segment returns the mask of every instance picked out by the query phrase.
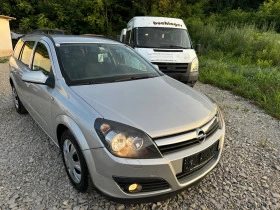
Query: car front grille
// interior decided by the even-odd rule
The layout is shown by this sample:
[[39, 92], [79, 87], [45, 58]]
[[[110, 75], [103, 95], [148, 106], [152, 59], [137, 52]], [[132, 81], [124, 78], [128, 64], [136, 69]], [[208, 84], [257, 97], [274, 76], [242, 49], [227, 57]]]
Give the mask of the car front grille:
[[159, 69], [160, 70], [165, 73], [186, 73], [188, 69], [188, 65], [190, 64], [186, 63], [163, 63], [153, 62], [153, 64], [158, 65]]
[[129, 185], [133, 184], [134, 183], [140, 184], [142, 186], [142, 190], [138, 193], [146, 192], [150, 192], [155, 191], [165, 190], [170, 188], [170, 185], [164, 179], [158, 178], [137, 178], [119, 177], [113, 177], [113, 178], [123, 191], [127, 193], [130, 193], [128, 189]]
[[160, 146], [159, 149], [160, 150], [162, 154], [164, 154], [172, 152], [179, 150], [184, 149], [191, 146], [199, 143], [200, 142], [196, 139], [192, 139], [187, 141], [186, 141], [170, 145]]
[[[158, 147], [161, 153], [164, 154], [175, 152], [180, 150], [187, 149], [187, 148], [200, 143], [200, 139], [198, 139], [196, 130], [193, 130], [179, 134], [165, 137], [155, 138], [154, 140]], [[216, 115], [211, 121], [200, 127], [202, 128], [199, 129], [203, 130], [206, 135], [206, 140], [219, 129], [219, 123]]]

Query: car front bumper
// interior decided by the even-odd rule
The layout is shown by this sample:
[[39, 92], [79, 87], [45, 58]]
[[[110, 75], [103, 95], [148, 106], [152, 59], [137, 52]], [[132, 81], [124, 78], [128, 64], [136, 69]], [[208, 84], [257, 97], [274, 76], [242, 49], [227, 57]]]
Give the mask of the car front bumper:
[[[156, 197], [178, 191], [187, 187], [198, 181], [211, 171], [216, 166], [220, 159], [224, 143], [225, 128], [223, 125], [223, 129], [219, 129], [204, 142], [180, 151], [164, 155], [163, 158], [155, 159], [128, 159], [115, 157], [105, 148], [92, 149], [83, 151], [93, 183], [102, 193], [111, 197], [116, 198], [130, 200], [141, 199], [151, 197]], [[178, 178], [178, 174], [182, 174], [184, 158], [198, 154], [215, 144], [218, 141], [218, 150], [214, 156], [206, 163], [202, 167], [182, 178]], [[140, 180], [162, 180], [167, 182], [168, 186], [163, 189], [134, 193], [130, 193], [124, 190], [123, 186], [112, 178], [115, 177], [125, 180], [135, 180], [131, 184]], [[153, 185], [153, 181], [147, 184], [149, 185]]]

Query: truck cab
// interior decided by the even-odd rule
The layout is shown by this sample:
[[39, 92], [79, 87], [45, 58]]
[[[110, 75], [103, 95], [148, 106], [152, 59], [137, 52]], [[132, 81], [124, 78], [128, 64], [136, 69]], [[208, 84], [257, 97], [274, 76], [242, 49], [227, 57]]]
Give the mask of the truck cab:
[[155, 65], [157, 65], [162, 72], [182, 82], [193, 86], [198, 78], [198, 70], [199, 62], [195, 51], [192, 46], [188, 31], [182, 19], [162, 17], [152, 17], [142, 16], [133, 18], [127, 23], [127, 28], [122, 30], [120, 38], [120, 41], [125, 43], [130, 46], [148, 60]]

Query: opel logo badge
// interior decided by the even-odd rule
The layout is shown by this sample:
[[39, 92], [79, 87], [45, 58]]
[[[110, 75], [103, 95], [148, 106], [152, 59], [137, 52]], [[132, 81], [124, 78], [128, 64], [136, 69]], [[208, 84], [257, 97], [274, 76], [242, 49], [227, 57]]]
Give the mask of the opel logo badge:
[[206, 139], [206, 135], [203, 130], [199, 129], [196, 130], [197, 135], [197, 139], [199, 142], [200, 143], [204, 142]]

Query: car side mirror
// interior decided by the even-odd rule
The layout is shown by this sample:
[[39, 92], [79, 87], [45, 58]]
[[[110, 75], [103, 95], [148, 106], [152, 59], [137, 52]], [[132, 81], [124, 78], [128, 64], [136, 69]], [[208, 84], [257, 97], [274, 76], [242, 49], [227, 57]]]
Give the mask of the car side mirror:
[[22, 76], [22, 80], [25, 82], [37, 84], [41, 84], [46, 85], [52, 88], [54, 88], [55, 84], [55, 82], [53, 74], [51, 72], [49, 76], [47, 76], [43, 73], [40, 71], [31, 71], [29, 72], [24, 72]]
[[45, 84], [50, 87], [53, 88], [55, 87], [55, 79], [53, 73], [50, 73], [48, 76], [47, 80], [46, 80]]
[[197, 44], [195, 48], [196, 53], [198, 54], [199, 53], [201, 48], [201, 44]]

